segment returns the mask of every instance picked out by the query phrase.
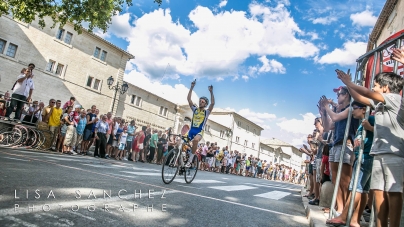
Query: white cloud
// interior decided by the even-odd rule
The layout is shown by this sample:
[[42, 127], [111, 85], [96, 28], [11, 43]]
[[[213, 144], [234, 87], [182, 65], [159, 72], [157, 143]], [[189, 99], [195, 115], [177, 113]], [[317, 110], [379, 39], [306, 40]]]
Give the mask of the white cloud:
[[245, 75], [243, 75], [242, 78], [243, 79], [247, 82], [249, 79], [249, 77]]
[[306, 35], [311, 36], [311, 40], [315, 40], [319, 39], [319, 37], [317, 33], [315, 32], [307, 32]]
[[270, 127], [270, 126], [265, 124], [265, 123], [270, 121], [276, 119], [276, 115], [275, 114], [265, 113], [254, 112], [249, 109], [241, 109], [241, 110], [237, 112], [237, 113], [251, 121], [264, 128], [269, 129]]
[[[234, 77], [239, 74], [246, 59], [252, 55], [262, 56], [275, 55], [282, 57], [299, 57], [306, 58], [316, 56], [319, 50], [314, 44], [307, 40], [296, 37], [305, 33], [298, 26], [283, 3], [279, 3], [276, 7], [268, 7], [254, 2], [249, 5], [248, 12], [231, 10], [215, 13], [207, 7], [198, 6], [190, 12], [188, 16], [193, 28], [192, 32], [178, 21], [173, 21], [170, 10], [159, 9], [139, 17], [132, 24], [128, 23], [132, 15], [126, 14], [118, 15], [114, 17], [109, 33], [125, 39], [129, 42], [128, 51], [135, 55], [137, 59], [130, 61], [136, 65], [137, 70], [154, 79], [162, 78], [166, 71], [166, 76], [175, 75], [187, 75], [195, 77], [207, 77], [211, 78], [222, 77]], [[261, 69], [281, 73], [285, 72], [282, 64], [274, 60], [269, 60], [267, 66]], [[283, 1], [286, 5], [289, 1]]]
[[[133, 70], [129, 73], [124, 75], [124, 80], [154, 94], [179, 105], [188, 104], [187, 97], [189, 91], [189, 88], [182, 84], [175, 84], [174, 86], [163, 84], [159, 81], [151, 81], [148, 77], [141, 73], [136, 71], [137, 70]], [[193, 102], [197, 103], [199, 96], [193, 91], [191, 98]]]
[[342, 66], [347, 66], [355, 64], [356, 59], [360, 56], [365, 53], [367, 45], [367, 42], [362, 42], [348, 41], [344, 43], [342, 48], [337, 48], [330, 52], [324, 55], [317, 60], [320, 64], [338, 64]]
[[334, 16], [329, 16], [325, 17], [315, 18], [311, 19], [311, 20], [313, 24], [319, 24], [328, 25], [338, 20], [338, 18]]
[[226, 0], [222, 0], [219, 4], [220, 9], [221, 8], [225, 6], [226, 6], [228, 1]]
[[294, 137], [291, 142], [292, 145], [299, 148], [302, 147], [303, 144], [307, 144], [307, 135], [303, 135], [300, 137]]
[[276, 124], [283, 130], [292, 133], [306, 135], [312, 132], [314, 128], [314, 127], [313, 123], [316, 116], [312, 113], [307, 113], [303, 114], [299, 114], [301, 115], [303, 119], [296, 119], [284, 120]]
[[273, 107], [274, 105], [275, 107], [279, 104], [277, 103], [273, 103]]
[[286, 70], [283, 65], [279, 62], [273, 59], [271, 60], [267, 59], [266, 56], [262, 56], [258, 59], [262, 62], [263, 65], [257, 70], [261, 73], [266, 72], [271, 72], [284, 74], [286, 71]]
[[377, 20], [377, 17], [373, 15], [373, 12], [372, 12], [367, 9], [365, 11], [353, 14], [350, 15], [350, 19], [352, 20], [353, 24], [353, 25], [357, 25], [361, 27], [370, 26], [374, 26]]

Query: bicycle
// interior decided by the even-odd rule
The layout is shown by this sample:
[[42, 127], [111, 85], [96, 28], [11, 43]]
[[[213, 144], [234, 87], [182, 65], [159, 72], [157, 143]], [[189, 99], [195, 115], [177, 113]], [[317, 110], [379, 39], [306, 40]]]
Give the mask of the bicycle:
[[176, 141], [176, 146], [170, 151], [166, 154], [163, 160], [162, 169], [162, 179], [165, 184], [170, 184], [175, 178], [177, 174], [184, 175], [185, 182], [189, 184], [193, 181], [197, 173], [199, 165], [199, 161], [196, 153], [191, 163], [191, 167], [187, 168], [185, 165], [189, 158], [189, 154], [191, 151], [187, 149], [188, 142], [190, 141], [190, 137], [179, 134], [171, 134], [171, 130], [169, 130], [168, 134], [168, 138], [170, 141], [171, 135], [175, 135], [174, 141]]

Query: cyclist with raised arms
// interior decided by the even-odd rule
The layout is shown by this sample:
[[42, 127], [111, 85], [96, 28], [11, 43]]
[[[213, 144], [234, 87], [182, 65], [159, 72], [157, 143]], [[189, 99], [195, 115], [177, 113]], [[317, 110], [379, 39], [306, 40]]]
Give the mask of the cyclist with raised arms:
[[192, 152], [189, 156], [188, 163], [184, 166], [188, 168], [191, 167], [191, 163], [198, 146], [199, 141], [203, 138], [203, 131], [209, 115], [212, 111], [215, 103], [214, 100], [213, 90], [213, 86], [209, 86], [208, 89], [210, 91], [211, 99], [211, 103], [207, 110], [206, 108], [209, 103], [209, 99], [205, 97], [201, 97], [199, 100], [199, 108], [192, 102], [191, 97], [193, 89], [196, 83], [196, 79], [191, 83], [191, 87], [188, 94], [187, 98], [189, 105], [193, 111], [193, 115], [190, 129], [188, 133], [188, 137], [192, 142]]

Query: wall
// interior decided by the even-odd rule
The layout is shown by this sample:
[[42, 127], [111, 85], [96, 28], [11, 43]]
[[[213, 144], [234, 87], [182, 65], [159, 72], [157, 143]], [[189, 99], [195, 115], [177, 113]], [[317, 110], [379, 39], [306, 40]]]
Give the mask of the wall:
[[[119, 107], [117, 113], [120, 113], [123, 118], [129, 120], [136, 119], [136, 124], [139, 126], [144, 126], [150, 124], [152, 128], [155, 128], [159, 130], [164, 130], [168, 127], [173, 127], [175, 118], [176, 110], [176, 104], [170, 102], [151, 93], [141, 89], [133, 85], [129, 85], [129, 88], [126, 94], [120, 96], [119, 103]], [[141, 106], [139, 107], [131, 103], [131, 99], [132, 95], [136, 95], [137, 97], [141, 97]], [[164, 106], [168, 109], [167, 116], [163, 116], [159, 114], [160, 106]]]
[[404, 29], [404, 1], [397, 1], [397, 3], [394, 9], [382, 31], [379, 37], [378, 36], [377, 45], [378, 45], [390, 36], [395, 33], [399, 31]]
[[[105, 113], [111, 110], [113, 91], [108, 89], [106, 83], [106, 79], [110, 76], [114, 77], [115, 81], [122, 80], [124, 71], [128, 58], [123, 52], [84, 32], [80, 35], [74, 31], [72, 26], [68, 25], [64, 26], [65, 32], [70, 31], [73, 35], [72, 40], [70, 45], [55, 38], [58, 30], [57, 26], [52, 29], [48, 27], [40, 29], [36, 21], [29, 25], [15, 21], [4, 16], [0, 16], [0, 38], [19, 46], [15, 58], [6, 56], [7, 48], [0, 55], [0, 71], [1, 75], [0, 92], [10, 90], [20, 72], [23, 67], [27, 67], [28, 63], [33, 63], [37, 66], [34, 72], [34, 76], [35, 90], [33, 94], [33, 99], [47, 102], [51, 98], [59, 99], [65, 102], [72, 96], [75, 96], [77, 101], [86, 108], [90, 108], [91, 105], [96, 104], [101, 113]], [[50, 59], [56, 62], [55, 69], [58, 63], [63, 64], [64, 68], [60, 75], [45, 70]], [[99, 60], [92, 57], [96, 46], [108, 52], [105, 62]], [[89, 75], [100, 80], [101, 82], [98, 90], [93, 89], [85, 86]], [[46, 24], [52, 24], [48, 19]]]

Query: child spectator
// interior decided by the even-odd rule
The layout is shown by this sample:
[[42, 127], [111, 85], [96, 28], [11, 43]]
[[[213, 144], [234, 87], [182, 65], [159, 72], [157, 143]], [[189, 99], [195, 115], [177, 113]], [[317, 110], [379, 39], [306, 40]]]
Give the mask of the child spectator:
[[399, 94], [403, 87], [404, 81], [402, 77], [392, 72], [385, 72], [377, 74], [374, 79], [374, 87], [370, 90], [364, 87], [359, 86], [351, 82], [350, 76], [341, 71], [337, 71], [338, 77], [347, 86], [355, 100], [368, 106], [372, 106], [375, 110], [375, 120], [374, 139], [370, 154], [374, 157], [370, 188], [374, 193], [377, 222], [377, 226], [400, 226], [400, 221], [403, 199], [402, 195], [403, 191], [404, 167], [404, 141], [403, 137], [404, 133], [404, 106], [402, 98]]
[[75, 97], [71, 97], [69, 101], [68, 101], [64, 104], [62, 109], [65, 111], [67, 108], [67, 107], [72, 106], [73, 108], [75, 101]]
[[122, 159], [124, 152], [126, 144], [128, 134], [127, 132], [127, 128], [123, 128], [123, 130], [119, 137], [119, 142], [118, 151], [115, 157], [116, 160], [122, 160]]
[[[366, 107], [365, 105], [358, 102], [353, 102], [352, 105], [353, 110], [352, 114], [354, 118], [362, 121], [362, 123], [359, 127], [355, 137], [354, 145], [355, 151], [354, 173], [350, 183], [349, 190], [352, 191], [354, 180], [356, 166], [358, 165], [358, 156], [362, 138], [362, 132], [364, 127], [366, 130], [366, 137], [364, 143], [364, 148], [361, 163], [360, 171], [358, 179], [356, 179], [358, 183], [355, 197], [354, 206], [354, 212], [351, 221], [350, 226], [360, 226], [360, 219], [363, 212], [365, 208], [367, 200], [367, 193], [369, 193], [373, 161], [373, 157], [369, 155], [371, 148], [373, 139], [374, 121], [374, 116], [369, 116], [368, 120], [365, 119]], [[344, 224], [346, 223], [349, 207], [351, 197], [351, 193], [347, 201], [345, 206], [341, 215], [333, 219], [327, 221], [327, 224]]]

